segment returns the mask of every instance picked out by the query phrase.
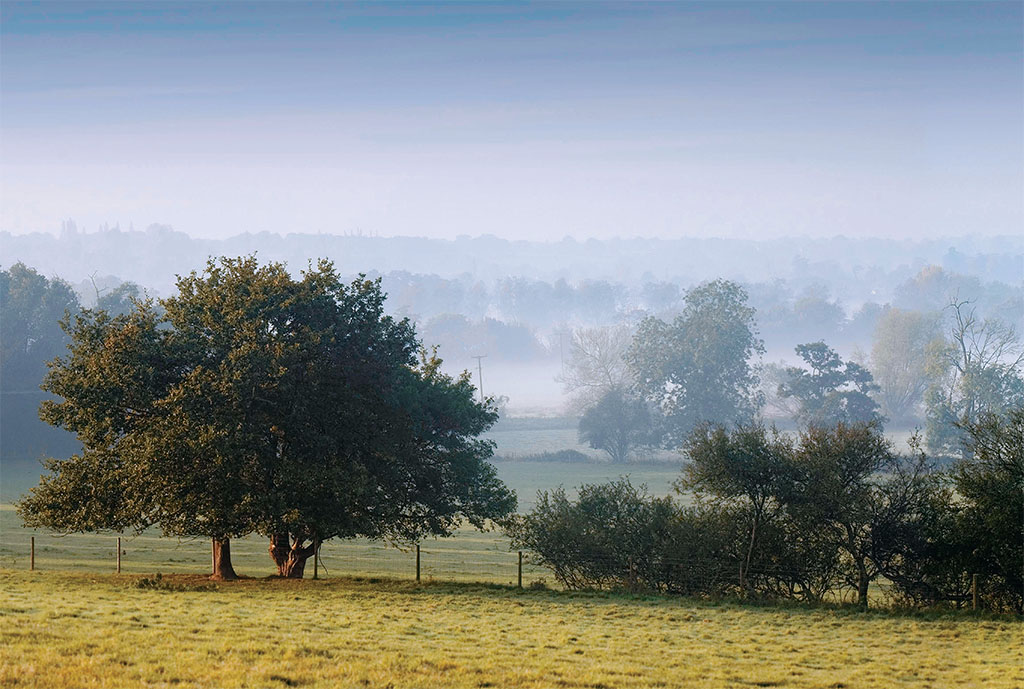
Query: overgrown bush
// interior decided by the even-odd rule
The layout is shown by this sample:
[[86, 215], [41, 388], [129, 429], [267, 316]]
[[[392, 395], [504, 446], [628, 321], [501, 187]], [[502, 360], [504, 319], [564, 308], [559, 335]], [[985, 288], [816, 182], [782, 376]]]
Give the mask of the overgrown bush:
[[987, 609], [1020, 612], [1024, 606], [1024, 457], [1024, 409], [1003, 417], [985, 418], [967, 429], [972, 440], [969, 456], [950, 471], [938, 472], [920, 451], [899, 456], [874, 423], [807, 428], [794, 443], [758, 425], [738, 426], [733, 432], [704, 426], [690, 436], [690, 460], [678, 488], [694, 490], [695, 504], [686, 508], [669, 498], [654, 498], [624, 478], [610, 484], [581, 486], [578, 500], [570, 500], [563, 489], [540, 493], [534, 510], [513, 520], [507, 527], [515, 548], [529, 550], [567, 588], [642, 589], [700, 596], [735, 595], [814, 602], [853, 591], [859, 604], [867, 607], [869, 585], [880, 576], [891, 582], [891, 601], [917, 606], [964, 606], [972, 600], [972, 575], [977, 575], [978, 602]]
[[626, 479], [606, 484], [581, 486], [578, 501], [570, 502], [563, 488], [540, 492], [534, 510], [510, 523], [507, 530], [515, 548], [531, 550], [542, 564], [551, 568], [557, 580], [568, 588], [663, 588], [663, 583], [659, 578], [660, 562], [671, 534], [676, 509], [670, 499], [651, 498], [644, 487], [635, 487]]

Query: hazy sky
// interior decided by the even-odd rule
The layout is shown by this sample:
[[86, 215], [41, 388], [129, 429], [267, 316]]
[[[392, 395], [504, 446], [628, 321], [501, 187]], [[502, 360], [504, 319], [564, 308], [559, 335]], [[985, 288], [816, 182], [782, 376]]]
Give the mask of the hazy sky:
[[635, 236], [888, 235], [1016, 233], [1024, 226], [1024, 60], [1022, 3], [798, 3], [450, 5], [350, 4], [21, 4], [5, 0], [0, 7], [0, 129], [2, 148], [0, 230], [53, 232], [66, 217], [93, 231], [101, 223], [166, 223], [195, 236], [224, 237], [246, 231], [364, 233], [442, 237], [486, 233], [530, 239]]

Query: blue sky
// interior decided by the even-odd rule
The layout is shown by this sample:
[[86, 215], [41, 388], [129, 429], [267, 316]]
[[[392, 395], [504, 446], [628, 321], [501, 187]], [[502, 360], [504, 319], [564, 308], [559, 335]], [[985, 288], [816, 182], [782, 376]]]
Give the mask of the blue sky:
[[166, 223], [196, 236], [222, 237], [246, 231], [368, 233], [441, 237], [487, 233], [532, 239], [626, 236], [900, 236], [1019, 232], [1024, 223], [1024, 60], [1022, 3], [855, 3], [495, 4], [121, 3], [0, 4], [0, 142], [2, 146], [0, 230], [53, 232], [66, 217], [84, 226]]

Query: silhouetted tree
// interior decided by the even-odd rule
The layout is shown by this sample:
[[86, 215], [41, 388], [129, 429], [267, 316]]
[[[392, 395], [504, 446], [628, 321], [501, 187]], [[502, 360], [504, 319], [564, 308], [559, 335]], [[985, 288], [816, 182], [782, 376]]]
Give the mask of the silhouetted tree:
[[853, 362], [845, 362], [822, 341], [796, 346], [796, 353], [808, 364], [809, 371], [796, 367], [787, 368], [788, 379], [780, 384], [779, 396], [796, 398], [800, 404], [799, 419], [809, 425], [829, 426], [839, 423], [856, 423], [881, 422], [882, 418], [878, 411], [878, 404], [869, 395], [879, 389], [868, 370]]

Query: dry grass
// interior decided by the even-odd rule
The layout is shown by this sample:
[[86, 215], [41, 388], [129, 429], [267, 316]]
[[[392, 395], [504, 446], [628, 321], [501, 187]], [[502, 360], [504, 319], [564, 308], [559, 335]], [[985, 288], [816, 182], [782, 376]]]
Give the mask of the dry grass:
[[860, 613], [844, 609], [770, 608], [653, 597], [516, 590], [492, 586], [343, 579], [308, 581], [252, 580], [209, 587], [202, 578], [182, 575], [163, 579], [179, 590], [138, 589], [138, 577], [0, 570], [0, 685], [7, 687], [387, 687], [735, 687], [1019, 687], [1024, 685], [1023, 627], [1019, 620], [933, 614]]

